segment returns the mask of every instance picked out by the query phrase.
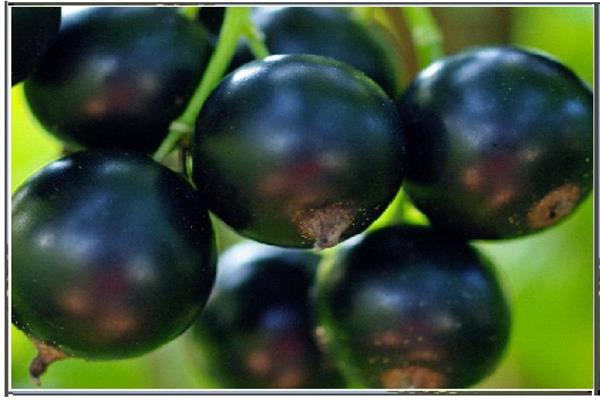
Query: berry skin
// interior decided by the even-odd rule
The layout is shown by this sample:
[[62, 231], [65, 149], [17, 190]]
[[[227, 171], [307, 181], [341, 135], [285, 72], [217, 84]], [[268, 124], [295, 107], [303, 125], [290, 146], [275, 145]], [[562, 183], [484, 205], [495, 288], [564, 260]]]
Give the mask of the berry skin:
[[245, 241], [231, 248], [220, 257], [215, 288], [205, 309], [192, 329], [194, 352], [200, 347], [203, 373], [211, 374], [223, 388], [289, 388], [338, 387], [341, 383], [320, 351], [313, 335], [314, 327], [313, 311], [310, 307], [309, 294], [320, 257], [309, 252], [277, 248]]
[[507, 343], [510, 324], [509, 309], [498, 282], [486, 261], [465, 243], [426, 228], [408, 227], [390, 227], [366, 235], [348, 246], [344, 246], [333, 263], [322, 267], [317, 282], [318, 312], [324, 339], [329, 346], [341, 371], [352, 386], [377, 388], [461, 388], [470, 386], [489, 374], [496, 365]]
[[[148, 352], [177, 337], [191, 324], [204, 305], [214, 282], [216, 255], [212, 228], [208, 216], [199, 196], [184, 178], [140, 154], [107, 151], [75, 153], [50, 164], [35, 175], [14, 194], [12, 205], [12, 322], [43, 347], [37, 346], [42, 353], [49, 348], [56, 354], [87, 359], [118, 359], [132, 357]], [[34, 379], [42, 374], [50, 360], [43, 355], [32, 363], [31, 374]]]
[[592, 93], [570, 70], [546, 56], [508, 47], [490, 47], [464, 52], [435, 63], [420, 74], [399, 101], [399, 107], [406, 130], [408, 162], [405, 188], [416, 206], [429, 217], [434, 226], [468, 238], [489, 239], [511, 238], [529, 234], [550, 227], [571, 214], [591, 190], [593, 149]]
[[[396, 61], [398, 57], [391, 35], [375, 24], [368, 25], [354, 20], [347, 11], [340, 8], [322, 7], [255, 7], [252, 12], [252, 20], [264, 35], [265, 43], [271, 54], [310, 54], [328, 57], [344, 62], [363, 72], [377, 83], [391, 96], [395, 96], [399, 90], [400, 67]], [[231, 66], [231, 71], [255, 58], [247, 46], [239, 46]]]
[[48, 50], [54, 42], [58, 34], [61, 18], [61, 11], [60, 7], [10, 7], [11, 13], [11, 84], [14, 86], [27, 78], [37, 65], [42, 57]]
[[167, 134], [169, 125], [184, 109], [202, 75], [211, 51], [208, 35], [198, 26], [181, 15], [176, 8], [96, 7], [65, 17], [56, 44], [44, 58], [37, 70], [25, 84], [26, 97], [33, 112], [47, 130], [69, 145], [91, 148], [119, 148], [144, 152], [153, 152]]
[[362, 231], [383, 212], [398, 190], [402, 179], [404, 154], [403, 135], [398, 114], [393, 103], [375, 83], [359, 71], [335, 60], [309, 55], [270, 56], [263, 60], [247, 64], [226, 77], [207, 100], [197, 120], [191, 151], [193, 182], [206, 194], [210, 210], [241, 234], [261, 242], [287, 247], [326, 248]]

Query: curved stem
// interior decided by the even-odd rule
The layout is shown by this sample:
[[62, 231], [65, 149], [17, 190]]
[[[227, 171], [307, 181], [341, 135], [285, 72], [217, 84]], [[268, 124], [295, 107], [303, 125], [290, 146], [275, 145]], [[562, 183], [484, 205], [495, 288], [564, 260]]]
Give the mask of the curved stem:
[[209, 95], [219, 83], [226, 71], [234, 54], [238, 40], [249, 20], [250, 11], [249, 7], [228, 7], [226, 10], [217, 45], [205, 71], [200, 83], [183, 113], [171, 123], [168, 135], [154, 154], [152, 159], [159, 161], [169, 154], [181, 139], [193, 132], [193, 127], [196, 117]]
[[402, 7], [403, 15], [410, 30], [420, 69], [423, 69], [444, 55], [443, 47], [442, 43], [443, 37], [440, 30], [437, 25], [429, 8], [423, 7]]
[[251, 51], [256, 59], [261, 59], [269, 56], [270, 54], [269, 50], [265, 44], [263, 35], [253, 23], [246, 23], [244, 30], [244, 35], [247, 40], [249, 46]]
[[170, 125], [168, 134], [154, 154], [152, 158], [156, 161], [159, 162], [165, 158], [176, 146], [179, 141], [185, 136], [191, 134], [193, 130], [192, 126], [193, 122], [187, 123], [179, 123], [176, 119]]

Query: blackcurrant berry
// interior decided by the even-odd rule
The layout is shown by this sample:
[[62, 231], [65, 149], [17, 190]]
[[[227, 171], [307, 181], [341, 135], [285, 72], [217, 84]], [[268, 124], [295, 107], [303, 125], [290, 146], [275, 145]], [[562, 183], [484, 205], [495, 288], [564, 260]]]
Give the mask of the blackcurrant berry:
[[50, 164], [23, 185], [14, 196], [12, 204], [12, 322], [38, 343], [40, 355], [32, 364], [30, 373], [36, 379], [53, 359], [68, 356], [90, 359], [118, 359], [136, 356], [152, 350], [178, 336], [191, 324], [205, 303], [214, 282], [216, 255], [212, 229], [207, 213], [198, 194], [184, 178], [142, 155], [110, 151], [78, 152]]
[[[341, 8], [321, 7], [255, 7], [252, 13], [252, 20], [264, 35], [266, 45], [272, 54], [314, 54], [333, 58], [346, 63], [363, 72], [377, 83], [391, 96], [397, 95], [399, 87], [400, 68], [397, 61], [398, 56], [390, 35], [378, 26], [361, 23], [351, 17], [347, 11]], [[232, 69], [254, 59], [247, 46], [240, 46], [232, 63]]]
[[26, 97], [33, 112], [47, 130], [71, 145], [93, 148], [112, 147], [148, 152], [154, 150], [167, 134], [169, 125], [184, 109], [201, 77], [211, 51], [208, 36], [201, 28], [181, 15], [176, 8], [118, 7], [94, 7], [65, 17], [57, 41], [25, 86]]
[[359, 387], [410, 388], [460, 388], [472, 385], [490, 373], [496, 365], [507, 343], [510, 323], [509, 308], [496, 277], [485, 261], [467, 244], [426, 228], [408, 227], [390, 227], [372, 233], [345, 247], [332, 263], [324, 265], [317, 282], [318, 312], [324, 342], [329, 346], [340, 368], [351, 385]]
[[11, 84], [16, 85], [25, 79], [34, 69], [42, 57], [54, 42], [58, 34], [61, 18], [61, 11], [60, 7], [10, 7], [11, 15]]
[[535, 232], [553, 225], [571, 214], [592, 188], [593, 130], [592, 92], [568, 69], [556, 61], [543, 55], [508, 47], [490, 47], [464, 52], [435, 63], [419, 74], [398, 103], [407, 132], [408, 169], [405, 187], [417, 207], [427, 215], [435, 226], [471, 238], [511, 238]]
[[399, 189], [403, 173], [403, 134], [398, 114], [393, 103], [377, 85], [362, 73], [343, 63], [323, 57], [308, 55], [273, 56], [245, 65], [226, 77], [207, 100], [197, 120], [191, 151], [194, 183], [206, 194], [210, 210], [241, 234], [265, 243], [291, 247], [332, 247], [342, 240], [359, 233], [381, 214]]
[[331, 366], [320, 351], [313, 335], [315, 326], [312, 309], [309, 305], [309, 294], [320, 257], [305, 251], [289, 250], [247, 242], [234, 246], [220, 257], [215, 287], [206, 307], [192, 330], [194, 353], [202, 352], [198, 360], [202, 362], [201, 371], [213, 376], [219, 384], [232, 388], [288, 388], [337, 387], [340, 383]]

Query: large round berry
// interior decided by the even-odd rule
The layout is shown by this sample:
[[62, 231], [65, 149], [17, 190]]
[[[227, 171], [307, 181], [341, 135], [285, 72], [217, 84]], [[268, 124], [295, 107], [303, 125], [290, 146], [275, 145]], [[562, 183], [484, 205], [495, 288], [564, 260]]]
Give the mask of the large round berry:
[[60, 7], [10, 7], [11, 15], [11, 84], [15, 85], [24, 80], [33, 70], [46, 52], [54, 42], [58, 34], [61, 18], [61, 11]]
[[89, 359], [117, 359], [136, 356], [154, 349], [178, 336], [190, 325], [204, 305], [214, 282], [216, 256], [213, 234], [207, 211], [197, 193], [184, 178], [144, 156], [128, 153], [102, 151], [77, 153], [49, 164], [20, 188], [12, 200], [12, 245], [11, 286], [13, 323], [40, 344], [40, 357], [32, 366], [32, 375], [39, 375], [49, 361], [46, 357], [58, 354]]
[[532, 233], [553, 225], [572, 213], [592, 188], [593, 134], [593, 103], [591, 90], [567, 68], [546, 56], [513, 48], [493, 47], [469, 51], [438, 61], [421, 72], [400, 100], [399, 107], [407, 133], [407, 149], [409, 161], [405, 188], [416, 205], [427, 215], [435, 226], [471, 238], [508, 238]]
[[373, 232], [342, 250], [333, 263], [328, 264], [319, 275], [317, 287], [319, 317], [324, 341], [330, 347], [341, 370], [352, 386], [376, 388], [460, 388], [472, 385], [490, 373], [496, 365], [507, 344], [510, 323], [509, 308], [495, 275], [484, 260], [467, 244], [426, 228], [408, 227], [392, 227]]
[[156, 148], [168, 132], [169, 125], [184, 109], [201, 77], [210, 53], [209, 37], [201, 28], [181, 15], [177, 8], [115, 7], [94, 7], [65, 17], [56, 43], [42, 61], [40, 66], [25, 85], [26, 96], [33, 112], [47, 130], [71, 145], [94, 148], [113, 147], [149, 152]]
[[380, 87], [362, 73], [343, 63], [323, 57], [308, 55], [272, 56], [249, 64], [227, 76], [207, 100], [198, 118], [191, 152], [193, 159], [193, 180], [208, 198], [210, 210], [240, 233], [261, 242], [291, 247], [331, 247], [346, 238], [359, 233], [381, 214], [399, 189], [403, 173], [403, 135], [398, 114], [393, 103]]
[[215, 288], [204, 311], [193, 328], [193, 350], [203, 373], [213, 376], [221, 387], [240, 388], [286, 388], [337, 387], [340, 383], [333, 371], [332, 365], [320, 351], [315, 340], [313, 311], [309, 302], [309, 296], [320, 257], [309, 252], [279, 248], [247, 242], [234, 246], [220, 257]]

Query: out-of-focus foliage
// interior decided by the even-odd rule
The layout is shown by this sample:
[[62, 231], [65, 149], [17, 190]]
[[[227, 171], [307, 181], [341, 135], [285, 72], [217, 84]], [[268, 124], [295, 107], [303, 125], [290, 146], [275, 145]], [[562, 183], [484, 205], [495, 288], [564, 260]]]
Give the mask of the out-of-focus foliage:
[[[591, 388], [593, 380], [593, 204], [591, 196], [570, 219], [554, 228], [527, 238], [501, 242], [479, 242], [475, 245], [494, 261], [512, 304], [513, 326], [508, 350], [501, 365], [493, 375], [479, 384], [478, 388]], [[540, 49], [553, 55], [574, 69], [582, 78], [591, 84], [593, 73], [593, 8], [587, 7], [438, 8], [434, 12], [444, 34], [447, 52], [473, 45], [511, 43]], [[190, 388], [215, 387], [215, 383], [199, 375], [194, 368], [188, 344], [182, 337], [152, 353], [132, 360], [104, 362], [88, 362], [81, 360], [65, 360], [53, 365], [42, 378], [43, 388]], [[13, 191], [32, 173], [60, 155], [60, 145], [39, 126], [27, 108], [20, 84], [11, 90], [11, 165], [10, 178]], [[32, 388], [27, 373], [27, 365], [35, 354], [34, 348], [23, 334], [13, 327], [11, 331], [11, 387], [16, 388]], [[217, 228], [221, 250], [237, 241], [238, 237], [221, 224]], [[419, 213], [409, 209], [409, 216], [419, 222]], [[376, 223], [384, 224], [392, 217], [390, 212]], [[398, 26], [400, 39], [405, 27]]]
[[54, 159], [60, 154], [61, 148], [60, 144], [45, 132], [27, 107], [25, 101], [24, 94], [22, 89], [23, 85], [19, 84], [12, 89], [10, 101], [11, 103], [11, 130], [10, 134], [11, 150], [11, 190], [13, 191], [20, 186], [27, 177], [34, 171], [42, 167]]
[[524, 7], [511, 9], [511, 39], [512, 43], [545, 50], [569, 66], [583, 79], [591, 85], [593, 77], [593, 10], [589, 7]]

